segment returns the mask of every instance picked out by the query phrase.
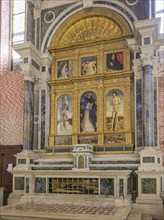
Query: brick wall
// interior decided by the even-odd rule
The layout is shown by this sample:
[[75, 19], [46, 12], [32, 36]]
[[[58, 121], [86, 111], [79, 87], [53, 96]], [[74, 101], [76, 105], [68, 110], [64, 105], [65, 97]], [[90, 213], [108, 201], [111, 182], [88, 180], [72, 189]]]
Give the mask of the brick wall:
[[22, 76], [19, 74], [5, 74], [0, 76], [0, 145], [21, 145], [23, 142], [23, 115], [24, 95], [24, 84]]

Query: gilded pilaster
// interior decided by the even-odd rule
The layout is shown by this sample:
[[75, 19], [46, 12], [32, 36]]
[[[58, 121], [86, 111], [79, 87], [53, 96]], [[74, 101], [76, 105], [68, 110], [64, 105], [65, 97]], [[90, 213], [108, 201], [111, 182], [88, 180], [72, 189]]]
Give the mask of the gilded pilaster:
[[78, 60], [79, 55], [79, 51], [80, 50], [76, 49], [74, 51], [73, 64], [74, 62], [73, 69], [73, 77], [78, 77], [79, 73], [79, 58]]
[[98, 136], [99, 144], [103, 144], [104, 142], [104, 108], [101, 107], [104, 106], [104, 102], [103, 95], [104, 97], [103, 93], [104, 95], [104, 85], [103, 80], [99, 80], [98, 89], [98, 98], [97, 100], [99, 104], [98, 103], [98, 107], [97, 116], [99, 116], [98, 119], [97, 123], [98, 125], [98, 131], [99, 135]]
[[124, 57], [126, 57], [126, 59], [124, 59], [124, 69], [128, 71], [129, 69], [130, 71], [130, 53], [128, 48], [126, 48], [124, 52]]
[[104, 48], [102, 43], [99, 48], [98, 58], [99, 62], [98, 65], [98, 71], [99, 73], [103, 73], [104, 69]]
[[78, 87], [77, 83], [74, 83], [74, 87], [73, 102], [73, 113], [74, 111], [73, 118], [73, 129], [72, 142], [73, 144], [77, 144], [78, 142], [78, 128], [79, 130], [78, 125], [79, 125], [78, 118], [78, 111], [77, 113], [78, 107]]
[[52, 57], [53, 57], [51, 66], [52, 72], [51, 80], [55, 80], [56, 78], [55, 74], [56, 72], [57, 66], [55, 61], [56, 61], [55, 53], [52, 53]]

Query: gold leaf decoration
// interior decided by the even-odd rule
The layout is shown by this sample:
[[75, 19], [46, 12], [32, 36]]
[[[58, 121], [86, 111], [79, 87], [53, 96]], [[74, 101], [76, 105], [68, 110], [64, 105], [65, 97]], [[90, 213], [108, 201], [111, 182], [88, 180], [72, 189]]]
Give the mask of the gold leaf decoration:
[[112, 39], [114, 38], [121, 37], [123, 33], [120, 27], [116, 22], [109, 18], [100, 16], [93, 16], [82, 19], [76, 22], [68, 28], [61, 38], [59, 45], [60, 46], [73, 45], [85, 42], [89, 42], [103, 40]]

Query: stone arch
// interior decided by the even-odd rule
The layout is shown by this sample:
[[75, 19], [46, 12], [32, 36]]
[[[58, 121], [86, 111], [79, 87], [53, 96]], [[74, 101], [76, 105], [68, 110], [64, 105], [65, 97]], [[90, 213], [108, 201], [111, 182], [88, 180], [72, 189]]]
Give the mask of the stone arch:
[[[92, 8], [90, 9], [86, 9], [81, 12], [78, 13], [70, 18], [65, 22], [61, 25], [61, 27], [56, 33], [51, 43], [51, 48], [56, 49], [60, 48], [64, 48], [72, 46], [81, 45], [85, 44], [98, 42], [108, 40], [116, 39], [131, 36], [132, 34], [131, 30], [128, 24], [124, 18], [120, 15], [112, 10], [108, 9], [100, 8]], [[87, 10], [87, 14], [86, 11]]]
[[[93, 10], [97, 8], [98, 10], [101, 9], [99, 8], [108, 10], [107, 15], [109, 12], [109, 10], [115, 12], [115, 13], [123, 18], [129, 26], [129, 29], [133, 31], [133, 22], [136, 21], [137, 21], [137, 19], [134, 13], [126, 6], [122, 3], [116, 0], [114, 5], [110, 0], [109, 0], [107, 1], [99, 1], [99, 3], [93, 2], [93, 7], [91, 8], [83, 10], [84, 9], [82, 3], [80, 2], [76, 3], [65, 10], [59, 15], [57, 19], [54, 20], [54, 21], [49, 28], [44, 38], [42, 43], [41, 50], [42, 52], [46, 52], [46, 50], [51, 44], [52, 46], [52, 40], [54, 36], [58, 31], [59, 27], [61, 29], [63, 22], [65, 26], [65, 20], [66, 22], [70, 19], [76, 17], [77, 17], [78, 12], [80, 14], [86, 14], [85, 11], [86, 10], [88, 14], [88, 10]], [[118, 6], [120, 7], [115, 7]]]

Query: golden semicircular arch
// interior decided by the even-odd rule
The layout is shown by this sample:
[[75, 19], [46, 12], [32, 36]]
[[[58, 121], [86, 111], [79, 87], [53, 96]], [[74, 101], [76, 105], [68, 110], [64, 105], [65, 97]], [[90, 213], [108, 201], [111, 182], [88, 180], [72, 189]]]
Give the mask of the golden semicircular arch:
[[50, 49], [53, 48], [63, 48], [75, 45], [83, 44], [102, 41], [103, 40], [110, 40], [132, 35], [132, 33], [130, 28], [127, 22], [121, 15], [114, 11], [110, 9], [100, 8], [93, 8], [88, 10], [84, 10], [74, 15], [62, 24], [61, 26], [56, 33], [52, 41]]
[[76, 23], [69, 28], [68, 29], [63, 35], [59, 43], [59, 47], [61, 46], [74, 44], [78, 44], [83, 42], [98, 41], [102, 40], [103, 39], [111, 39], [122, 36], [122, 31], [118, 24], [117, 24], [112, 20], [108, 18], [100, 16], [95, 16], [91, 17], [88, 17], [76, 22]]

